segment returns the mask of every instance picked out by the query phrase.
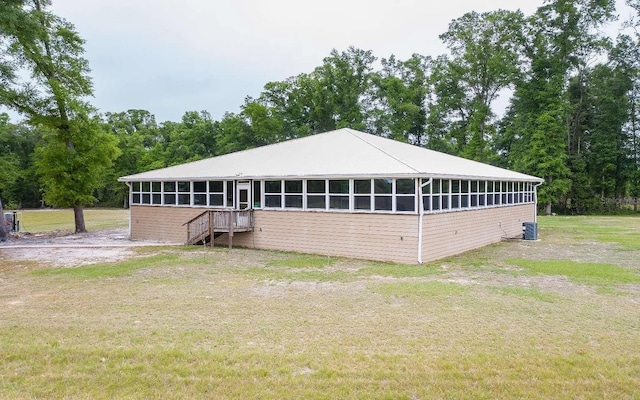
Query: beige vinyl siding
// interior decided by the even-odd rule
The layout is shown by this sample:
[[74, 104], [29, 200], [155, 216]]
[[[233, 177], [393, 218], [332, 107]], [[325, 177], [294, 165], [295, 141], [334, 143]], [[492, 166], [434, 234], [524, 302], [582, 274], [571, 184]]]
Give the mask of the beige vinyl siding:
[[522, 236], [522, 223], [533, 221], [536, 209], [534, 204], [524, 204], [524, 205], [473, 210], [424, 215], [423, 226], [423, 238], [422, 257], [424, 262], [440, 259], [501, 241], [504, 237], [513, 238]]
[[[233, 245], [253, 248], [292, 251], [316, 254], [348, 257], [413, 264], [417, 263], [418, 215], [403, 215], [359, 213], [339, 213], [295, 211], [254, 210], [255, 227], [253, 232], [236, 233], [233, 238]], [[228, 244], [226, 234], [216, 240], [216, 245]]]
[[[341, 213], [298, 211], [254, 210], [255, 232], [235, 233], [232, 245], [252, 248], [291, 251], [413, 264], [418, 263], [418, 215], [379, 214], [365, 213]], [[522, 233], [522, 222], [533, 221], [535, 212], [535, 204], [526, 204], [517, 206], [500, 207], [434, 214], [424, 214], [422, 260], [426, 262], [454, 255], [500, 241], [505, 237], [520, 237]], [[139, 206], [131, 206], [131, 226], [133, 239], [150, 240], [175, 243], [185, 243], [187, 238], [186, 222], [202, 212], [203, 208]], [[225, 234], [216, 240], [216, 245], [227, 245], [229, 235]]]
[[183, 224], [203, 212], [202, 208], [142, 206], [132, 206], [130, 219], [131, 227], [131, 235], [132, 239], [145, 240], [152, 240], [161, 242], [178, 243], [186, 243], [187, 239], [187, 227]]

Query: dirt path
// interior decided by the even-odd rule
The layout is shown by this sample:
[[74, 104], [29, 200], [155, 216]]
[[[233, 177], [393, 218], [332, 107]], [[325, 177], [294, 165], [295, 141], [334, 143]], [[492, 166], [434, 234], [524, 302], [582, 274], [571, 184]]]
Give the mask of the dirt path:
[[57, 231], [34, 234], [17, 234], [10, 236], [7, 242], [0, 244], [0, 257], [10, 260], [21, 261], [30, 261], [47, 264], [54, 266], [74, 266], [117, 261], [134, 255], [132, 248], [137, 247], [167, 245], [163, 243], [129, 240], [127, 228], [97, 230], [80, 234], [75, 234], [64, 231]]

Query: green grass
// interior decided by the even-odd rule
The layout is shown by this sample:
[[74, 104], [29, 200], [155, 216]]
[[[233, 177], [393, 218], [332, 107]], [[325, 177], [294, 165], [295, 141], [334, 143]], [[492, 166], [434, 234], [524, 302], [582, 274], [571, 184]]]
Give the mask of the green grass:
[[300, 268], [321, 268], [329, 266], [333, 264], [336, 259], [328, 256], [322, 256], [302, 254], [295, 254], [288, 257], [269, 261], [266, 265], [268, 267], [277, 267]]
[[554, 235], [581, 240], [593, 240], [608, 243], [614, 243], [618, 245], [620, 249], [637, 251], [640, 250], [640, 217], [636, 216], [617, 217], [603, 216], [573, 216], [569, 217], [565, 216], [546, 216], [538, 218], [539, 226], [542, 236], [547, 232], [553, 232]]
[[391, 297], [413, 297], [424, 297], [457, 296], [462, 294], [469, 288], [461, 284], [450, 282], [429, 281], [425, 282], [408, 282], [379, 284], [371, 287], [371, 291]]
[[169, 265], [176, 262], [181, 257], [176, 254], [164, 254], [147, 257], [131, 259], [126, 261], [114, 263], [102, 263], [69, 268], [55, 268], [37, 269], [30, 272], [33, 276], [63, 276], [82, 279], [89, 279], [110, 278], [126, 276], [140, 269], [157, 267], [163, 265]]
[[[33, 233], [40, 232], [59, 230], [73, 231], [75, 229], [73, 209], [28, 209], [17, 211], [17, 215], [20, 221], [20, 231]], [[85, 224], [88, 230], [124, 227], [128, 227], [128, 210], [118, 209], [89, 208], [84, 210]]]
[[[640, 399], [640, 282], [636, 268], [639, 253], [631, 246], [615, 250], [624, 240], [617, 237], [634, 231], [633, 218], [618, 217], [605, 221], [581, 217], [576, 219], [541, 219], [541, 241], [506, 242], [425, 265], [402, 265], [290, 253], [201, 247], [159, 247], [139, 249], [132, 258], [120, 262], [86, 266], [47, 268], [32, 262], [28, 268], [19, 267], [3, 253], [0, 262], [0, 399], [95, 399], [204, 398], [227, 399], [513, 399]], [[600, 262], [599, 253], [592, 251], [596, 240], [612, 261]], [[585, 262], [566, 261], [567, 247]], [[606, 232], [613, 241], [599, 241]]]
[[555, 294], [547, 292], [542, 290], [529, 288], [511, 287], [501, 287], [496, 289], [501, 293], [505, 295], [520, 296], [533, 299], [544, 302], [554, 303], [560, 300], [561, 297]]
[[538, 260], [516, 259], [508, 259], [508, 263], [524, 268], [528, 273], [540, 275], [559, 275], [564, 276], [576, 282], [598, 285], [640, 283], [640, 274], [625, 268], [609, 264], [576, 262], [569, 260]]

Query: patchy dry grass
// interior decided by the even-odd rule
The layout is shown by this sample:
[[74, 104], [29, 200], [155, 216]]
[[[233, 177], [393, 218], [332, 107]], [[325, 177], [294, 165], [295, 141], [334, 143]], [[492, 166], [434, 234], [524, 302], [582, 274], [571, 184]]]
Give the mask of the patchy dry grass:
[[[0, 398], [22, 399], [95, 398], [231, 398], [254, 399], [308, 398], [315, 399], [356, 398], [402, 399], [601, 398], [629, 399], [640, 398], [640, 291], [637, 243], [616, 239], [616, 235], [627, 235], [640, 221], [624, 217], [608, 219], [604, 225], [591, 219], [566, 219], [571, 227], [564, 226], [559, 219], [540, 219], [540, 242], [507, 242], [419, 267], [246, 249], [158, 248], [138, 250], [134, 258], [122, 262], [70, 268], [12, 264], [11, 260], [0, 260]], [[607, 232], [605, 241], [601, 230], [589, 227], [600, 224]]]
[[[33, 233], [58, 230], [65, 231], [74, 231], [74, 215], [72, 209], [28, 209], [17, 211], [21, 226], [21, 231]], [[88, 230], [104, 229], [109, 228], [124, 227], [128, 226], [128, 210], [121, 209], [89, 208], [84, 210], [85, 223]]]

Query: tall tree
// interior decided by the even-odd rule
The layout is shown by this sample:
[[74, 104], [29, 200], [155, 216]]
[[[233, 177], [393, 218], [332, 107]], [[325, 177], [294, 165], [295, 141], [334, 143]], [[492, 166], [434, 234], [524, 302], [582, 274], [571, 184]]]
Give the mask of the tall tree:
[[520, 11], [511, 11], [500, 10], [481, 14], [474, 12], [468, 13], [450, 23], [448, 31], [440, 36], [450, 51], [451, 57], [443, 56], [439, 57], [434, 64], [432, 80], [437, 100], [431, 111], [437, 113], [437, 118], [445, 121], [451, 138], [455, 144], [457, 153], [468, 158], [486, 162], [492, 158], [492, 146], [495, 130], [495, 114], [491, 107], [502, 91], [512, 86], [520, 75], [520, 59], [524, 18]]
[[571, 188], [571, 171], [568, 167], [568, 156], [576, 142], [570, 127], [572, 111], [567, 96], [567, 90], [571, 76], [584, 70], [590, 59], [595, 55], [601, 53], [609, 41], [599, 32], [602, 25], [614, 19], [615, 0], [546, 0], [533, 16], [529, 18], [525, 27], [527, 33], [523, 54], [527, 63], [526, 74], [517, 84], [504, 132], [507, 139], [502, 141], [509, 149], [511, 156], [511, 166], [519, 170], [545, 178], [545, 183], [540, 189], [540, 202], [545, 205], [545, 213], [551, 213], [552, 205], [558, 204]]
[[56, 206], [74, 208], [75, 232], [86, 232], [83, 207], [95, 200], [94, 191], [103, 183], [101, 177], [118, 153], [115, 139], [103, 130], [98, 120], [91, 115], [96, 112], [85, 100], [92, 92], [88, 62], [83, 56], [83, 41], [70, 23], [48, 11], [49, 0], [12, 0], [0, 2], [0, 103], [26, 116], [29, 124], [42, 128], [45, 132], [43, 144], [36, 153], [38, 158], [36, 165], [41, 176], [47, 201]]
[[427, 119], [428, 82], [430, 58], [415, 54], [406, 61], [397, 60], [393, 55], [387, 59], [381, 59], [382, 70], [372, 74], [373, 92], [372, 99], [374, 103], [372, 109], [369, 113], [372, 120], [369, 124], [372, 131], [380, 135], [401, 141], [418, 145], [424, 145], [426, 140], [424, 136]]

